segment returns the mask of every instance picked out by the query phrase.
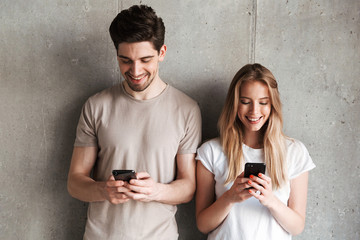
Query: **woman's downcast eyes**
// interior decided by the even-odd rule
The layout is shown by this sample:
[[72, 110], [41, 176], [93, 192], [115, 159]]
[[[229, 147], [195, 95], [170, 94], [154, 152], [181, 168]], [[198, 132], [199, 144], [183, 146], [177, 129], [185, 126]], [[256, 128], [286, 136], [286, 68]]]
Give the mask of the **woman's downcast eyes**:
[[[252, 102], [248, 101], [240, 101], [241, 104], [246, 105], [250, 104]], [[259, 102], [260, 105], [266, 105], [270, 102]]]

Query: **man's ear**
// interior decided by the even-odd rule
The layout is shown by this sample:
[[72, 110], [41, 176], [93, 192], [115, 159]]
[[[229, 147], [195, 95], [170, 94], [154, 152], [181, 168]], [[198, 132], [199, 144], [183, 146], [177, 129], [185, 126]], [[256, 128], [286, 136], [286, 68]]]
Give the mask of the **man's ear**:
[[160, 48], [159, 55], [159, 61], [163, 61], [166, 53], [167, 48], [166, 45], [164, 45]]

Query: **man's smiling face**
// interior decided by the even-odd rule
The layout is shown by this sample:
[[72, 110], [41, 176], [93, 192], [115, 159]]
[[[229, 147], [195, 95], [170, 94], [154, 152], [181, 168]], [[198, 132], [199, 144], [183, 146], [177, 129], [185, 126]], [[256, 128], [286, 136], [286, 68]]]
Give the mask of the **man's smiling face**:
[[158, 74], [159, 62], [163, 61], [166, 50], [166, 46], [162, 46], [159, 53], [155, 48], [152, 43], [147, 41], [142, 42], [128, 43], [124, 42], [119, 44], [118, 51], [118, 61], [121, 73], [130, 89], [135, 92], [141, 92], [145, 90], [150, 87], [153, 82], [158, 80], [159, 78]]

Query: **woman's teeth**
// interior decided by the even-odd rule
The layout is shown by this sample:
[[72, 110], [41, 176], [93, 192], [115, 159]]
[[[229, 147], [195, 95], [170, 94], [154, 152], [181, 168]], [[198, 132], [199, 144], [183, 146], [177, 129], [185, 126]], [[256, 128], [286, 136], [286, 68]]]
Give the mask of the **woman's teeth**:
[[260, 120], [261, 117], [257, 118], [248, 118], [249, 121], [255, 122], [259, 120]]

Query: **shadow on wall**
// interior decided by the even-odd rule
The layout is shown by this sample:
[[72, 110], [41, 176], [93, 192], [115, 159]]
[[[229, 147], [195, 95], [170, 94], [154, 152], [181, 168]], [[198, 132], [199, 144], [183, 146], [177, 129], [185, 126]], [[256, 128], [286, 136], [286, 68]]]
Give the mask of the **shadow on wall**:
[[199, 82], [203, 83], [198, 90], [194, 89], [194, 93], [192, 96], [190, 92], [190, 94], [199, 104], [201, 110], [202, 118], [202, 142], [206, 141], [219, 136], [217, 125], [218, 120], [223, 107], [225, 101], [228, 88], [228, 83], [224, 83], [225, 79], [220, 81], [211, 79], [205, 79]]
[[[50, 235], [50, 239], [82, 239], [84, 231], [86, 219], [87, 204], [72, 198], [67, 191], [67, 177], [76, 133], [76, 129], [82, 106], [88, 97], [112, 85], [116, 82], [116, 73], [114, 62], [106, 59], [108, 50], [101, 46], [105, 46], [104, 41], [93, 36], [90, 36], [84, 40], [80, 41], [73, 39], [63, 40], [60, 48], [52, 50], [54, 65], [58, 69], [54, 70], [57, 78], [52, 87], [57, 87], [56, 95], [58, 99], [54, 99], [56, 106], [56, 112], [52, 128], [51, 134], [55, 136], [48, 136], [54, 139], [53, 144], [53, 151], [49, 153], [48, 162], [48, 171], [46, 171], [44, 177], [48, 185], [49, 196], [56, 215], [54, 226], [52, 223], [52, 230], [48, 230]], [[99, 42], [99, 48], [93, 45]]]
[[178, 210], [176, 215], [177, 225], [178, 223], [179, 236], [179, 240], [205, 240], [207, 236], [207, 235], [202, 234], [197, 228], [196, 224], [195, 209], [195, 201], [194, 199], [189, 203], [178, 205]]
[[[204, 83], [197, 89], [192, 89], [186, 93], [198, 102], [201, 110], [202, 118], [202, 133], [202, 143], [214, 137], [218, 137], [217, 124], [218, 119], [225, 101], [228, 85], [214, 80], [205, 79], [199, 82]], [[207, 238], [207, 235], [202, 234], [197, 228], [196, 224], [195, 207], [195, 198], [189, 203], [179, 205], [176, 217], [179, 230], [179, 240], [202, 240]]]

